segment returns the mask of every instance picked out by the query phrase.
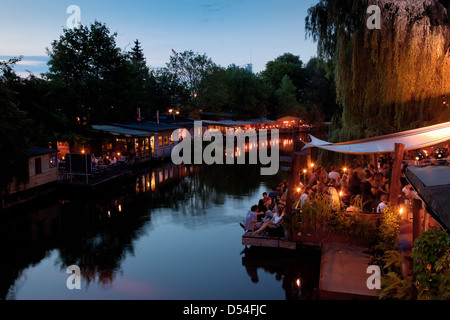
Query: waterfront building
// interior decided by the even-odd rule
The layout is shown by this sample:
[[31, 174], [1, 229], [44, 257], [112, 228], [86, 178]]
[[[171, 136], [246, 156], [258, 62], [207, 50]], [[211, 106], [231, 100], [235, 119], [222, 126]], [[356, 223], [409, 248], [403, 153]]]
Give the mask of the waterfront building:
[[6, 195], [2, 202], [2, 208], [4, 208], [27, 201], [34, 198], [43, 193], [58, 181], [58, 160], [57, 158], [58, 150], [54, 149], [32, 147], [27, 149], [29, 157], [28, 162], [28, 167], [23, 169], [28, 171], [28, 177], [22, 182], [15, 178], [13, 180], [8, 186]]

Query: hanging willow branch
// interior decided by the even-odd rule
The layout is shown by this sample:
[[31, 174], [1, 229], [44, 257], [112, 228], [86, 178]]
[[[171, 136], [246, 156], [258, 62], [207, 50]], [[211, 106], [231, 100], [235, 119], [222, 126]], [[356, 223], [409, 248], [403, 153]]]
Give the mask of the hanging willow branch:
[[[328, 62], [329, 71], [335, 74], [338, 101], [343, 107], [342, 118], [334, 123], [335, 131], [330, 135], [334, 141], [345, 141], [399, 131], [450, 120], [450, 61], [449, 50], [450, 44], [449, 1], [425, 0], [407, 0], [401, 1], [383, 0], [359, 0], [322, 0], [317, 4], [309, 9], [306, 24], [307, 35], [317, 42], [319, 56]], [[368, 29], [366, 22], [369, 17], [367, 11], [368, 5], [377, 5], [381, 10], [381, 29]]]

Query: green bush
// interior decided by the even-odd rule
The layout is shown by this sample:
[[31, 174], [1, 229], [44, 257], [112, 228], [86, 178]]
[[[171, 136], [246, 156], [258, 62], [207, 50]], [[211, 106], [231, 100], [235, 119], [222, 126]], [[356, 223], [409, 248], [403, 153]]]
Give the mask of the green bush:
[[376, 235], [376, 227], [374, 222], [368, 215], [356, 214], [347, 214], [344, 207], [340, 207], [334, 210], [331, 206], [329, 198], [325, 195], [320, 195], [320, 194], [313, 197], [310, 203], [308, 202], [304, 204], [301, 210], [298, 227], [299, 230], [318, 231], [322, 231], [359, 238], [363, 238], [373, 240]]
[[450, 300], [450, 236], [444, 231], [437, 229], [430, 229], [419, 236], [414, 243], [412, 251], [413, 263], [413, 270], [416, 275], [416, 279], [415, 284], [418, 290], [418, 298], [422, 300]]
[[394, 206], [389, 203], [386, 207], [383, 212], [383, 218], [381, 224], [379, 228], [379, 241], [378, 248], [384, 252], [392, 250], [398, 250], [399, 222], [399, 218]]

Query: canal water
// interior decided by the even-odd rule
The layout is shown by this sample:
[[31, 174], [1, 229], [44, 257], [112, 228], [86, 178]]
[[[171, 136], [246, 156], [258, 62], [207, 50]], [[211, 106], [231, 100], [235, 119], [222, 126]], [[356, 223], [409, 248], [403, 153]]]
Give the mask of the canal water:
[[[239, 225], [252, 205], [257, 203], [264, 193], [289, 176], [283, 164], [276, 176], [260, 176], [260, 167], [252, 165], [175, 166], [169, 162], [154, 168], [142, 169], [131, 177], [102, 187], [94, 193], [81, 190], [68, 193], [63, 189], [52, 197], [29, 206], [17, 208], [0, 217], [0, 249], [2, 253], [0, 295], [1, 299], [144, 299], [167, 300], [276, 300], [315, 299], [319, 282], [320, 252], [304, 250], [296, 251], [271, 250], [266, 248], [247, 248], [240, 243], [243, 231]], [[70, 265], [79, 266], [81, 273], [80, 289], [68, 290], [67, 281], [71, 274], [66, 271]], [[290, 139], [286, 142], [280, 141], [281, 152], [289, 153]]]

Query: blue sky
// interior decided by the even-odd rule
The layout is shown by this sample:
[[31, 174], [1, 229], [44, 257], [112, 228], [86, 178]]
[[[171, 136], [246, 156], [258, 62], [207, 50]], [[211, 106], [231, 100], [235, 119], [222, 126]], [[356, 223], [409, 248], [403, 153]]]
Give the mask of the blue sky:
[[27, 0], [3, 1], [0, 13], [0, 59], [22, 55], [24, 59], [16, 68], [17, 72], [22, 74], [27, 70], [38, 73], [46, 71], [47, 51], [52, 41], [59, 38], [70, 15], [66, 12], [69, 5], [77, 5], [81, 10], [81, 21], [83, 25], [88, 25], [96, 20], [106, 24], [111, 32], [118, 32], [117, 43], [120, 48], [127, 50], [131, 48], [135, 39], [140, 39], [148, 64], [153, 67], [164, 67], [172, 53], [172, 49], [178, 52], [189, 50], [207, 55], [216, 63], [225, 67], [230, 64], [243, 65], [252, 62], [254, 72], [261, 72], [267, 62], [286, 52], [299, 55], [305, 63], [316, 54], [316, 45], [309, 39], [305, 39], [305, 18], [309, 7], [316, 4], [318, 0], [149, 0], [110, 1], [60, 0], [33, 1]]

